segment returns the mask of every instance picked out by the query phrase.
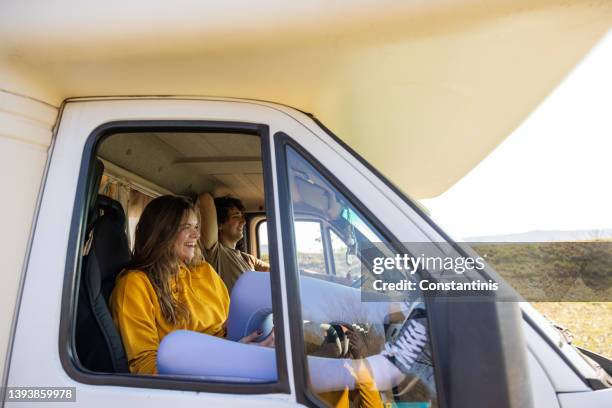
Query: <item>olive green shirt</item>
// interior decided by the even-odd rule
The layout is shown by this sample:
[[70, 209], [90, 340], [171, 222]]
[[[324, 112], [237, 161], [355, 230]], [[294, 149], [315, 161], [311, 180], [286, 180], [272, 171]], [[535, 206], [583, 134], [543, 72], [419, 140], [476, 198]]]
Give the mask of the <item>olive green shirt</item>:
[[206, 259], [219, 274], [226, 286], [230, 294], [234, 284], [245, 271], [266, 271], [266, 264], [262, 261], [251, 255], [236, 249], [230, 248], [217, 241], [211, 248], [204, 251]]

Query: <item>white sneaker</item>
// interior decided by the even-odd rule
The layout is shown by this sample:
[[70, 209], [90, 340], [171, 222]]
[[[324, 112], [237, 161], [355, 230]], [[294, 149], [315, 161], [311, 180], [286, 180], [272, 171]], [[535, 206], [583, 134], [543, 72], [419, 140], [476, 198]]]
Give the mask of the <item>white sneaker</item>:
[[411, 373], [411, 369], [416, 362], [423, 364], [427, 364], [430, 359], [426, 354], [425, 349], [428, 344], [427, 329], [427, 318], [425, 309], [421, 307], [414, 308], [405, 322], [397, 335], [392, 341], [385, 343], [385, 349], [381, 354], [385, 357], [401, 371], [406, 374]]

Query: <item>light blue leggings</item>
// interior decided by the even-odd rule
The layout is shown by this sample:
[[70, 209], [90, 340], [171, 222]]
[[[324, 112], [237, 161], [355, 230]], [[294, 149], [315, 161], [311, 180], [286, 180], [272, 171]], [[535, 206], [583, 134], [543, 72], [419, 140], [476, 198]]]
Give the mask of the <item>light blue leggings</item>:
[[[182, 330], [173, 332], [164, 338], [158, 350], [157, 365], [159, 374], [193, 376], [209, 380], [237, 382], [272, 382], [277, 380], [275, 349], [240, 343], [236, 341], [256, 330], [262, 319], [272, 311], [269, 274], [258, 272], [246, 272], [236, 283], [232, 292], [227, 328], [228, 340], [200, 333]], [[380, 324], [386, 321], [390, 306], [389, 302], [362, 303], [360, 290], [313, 278], [302, 277], [300, 281], [303, 319], [315, 322], [352, 322]], [[355, 363], [351, 360], [308, 356], [308, 364], [311, 386], [315, 392], [321, 392], [355, 388], [355, 380], [345, 365]], [[375, 355], [365, 359], [379, 390], [387, 390], [397, 385], [405, 376], [383, 356]]]

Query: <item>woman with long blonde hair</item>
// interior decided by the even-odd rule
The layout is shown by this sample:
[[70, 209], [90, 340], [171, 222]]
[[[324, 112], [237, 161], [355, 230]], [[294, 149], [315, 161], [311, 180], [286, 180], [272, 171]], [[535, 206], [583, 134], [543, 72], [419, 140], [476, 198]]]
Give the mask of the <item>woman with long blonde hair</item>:
[[[199, 245], [200, 233], [199, 211], [188, 198], [168, 195], [157, 198], [150, 202], [144, 210], [136, 228], [133, 259], [128, 267], [120, 274], [110, 299], [110, 306], [114, 321], [120, 332], [126, 352], [130, 372], [141, 374], [157, 374], [156, 357], [160, 342], [168, 334], [176, 330], [183, 329], [225, 338], [226, 332], [225, 324], [229, 311], [229, 295], [225, 285], [216, 272], [203, 258]], [[242, 339], [242, 343], [251, 343], [260, 333], [255, 332]], [[275, 343], [272, 335], [258, 345], [271, 346]]]

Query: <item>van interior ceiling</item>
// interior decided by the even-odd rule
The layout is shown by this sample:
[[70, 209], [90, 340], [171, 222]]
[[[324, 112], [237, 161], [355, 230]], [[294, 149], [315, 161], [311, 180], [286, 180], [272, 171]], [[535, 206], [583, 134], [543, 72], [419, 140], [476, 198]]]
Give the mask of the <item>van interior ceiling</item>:
[[135, 227], [144, 208], [152, 198], [166, 194], [172, 194], [194, 197], [201, 193], [208, 192], [215, 196], [223, 196], [228, 195], [241, 198], [248, 212], [261, 212], [265, 209], [263, 176], [261, 152], [261, 139], [255, 135], [232, 133], [193, 132], [136, 132], [113, 134], [100, 143], [97, 155], [104, 165], [104, 175], [100, 184], [99, 193], [110, 197], [120, 202], [127, 216], [126, 225], [129, 235], [130, 246], [133, 245]]
[[264, 207], [264, 193], [260, 138], [252, 135], [227, 133], [194, 133], [150, 132], [148, 133], [123, 133], [112, 135], [102, 143], [97, 154], [104, 162], [108, 173], [125, 171], [147, 183], [152, 190], [158, 189], [157, 193], [169, 193], [190, 196], [204, 192], [211, 192], [214, 196], [229, 195], [241, 198], [248, 211], [262, 211]]

